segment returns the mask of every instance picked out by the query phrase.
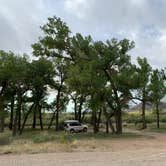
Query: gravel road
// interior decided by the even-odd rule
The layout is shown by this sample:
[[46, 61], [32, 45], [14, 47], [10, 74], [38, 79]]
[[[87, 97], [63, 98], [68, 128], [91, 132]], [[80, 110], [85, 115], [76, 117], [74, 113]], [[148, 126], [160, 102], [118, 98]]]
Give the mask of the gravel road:
[[[0, 155], [0, 166], [166, 166], [166, 134], [150, 133], [144, 134], [148, 138], [127, 139], [107, 140], [105, 144], [110, 146], [107, 152], [96, 151], [92, 152], [83, 152], [77, 151], [79, 152], [65, 153], [49, 153], [33, 154], [11, 155]], [[104, 140], [102, 140], [97, 143], [102, 144]]]
[[123, 150], [122, 152], [91, 152], [63, 153], [56, 153], [42, 154], [22, 155], [18, 155], [0, 156], [0, 166], [162, 166], [166, 165], [166, 150], [164, 149], [148, 149], [148, 152], [145, 147], [145, 149], [130, 151]]

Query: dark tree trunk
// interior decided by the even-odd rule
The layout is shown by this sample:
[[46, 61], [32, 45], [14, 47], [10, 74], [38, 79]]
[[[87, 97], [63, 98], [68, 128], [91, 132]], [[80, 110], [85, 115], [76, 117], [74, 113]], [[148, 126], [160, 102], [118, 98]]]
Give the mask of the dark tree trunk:
[[14, 107], [15, 95], [13, 95], [11, 99], [11, 109], [10, 116], [9, 129], [12, 130], [13, 126], [13, 119]]
[[17, 128], [18, 120], [18, 113], [19, 113], [17, 108], [15, 115], [13, 126], [12, 135], [15, 136], [16, 136], [17, 132]]
[[106, 109], [105, 105], [103, 109], [103, 110], [106, 120], [106, 133], [107, 131], [107, 126], [109, 131], [109, 125], [110, 127], [113, 135], [115, 133], [115, 129], [112, 123], [111, 118], [114, 114], [113, 112], [110, 116], [107, 112]]
[[116, 133], [118, 134], [122, 134], [122, 120], [121, 105], [120, 100], [118, 96], [118, 91], [115, 84], [114, 83], [113, 79], [112, 78], [111, 73], [109, 69], [106, 69], [104, 70], [107, 76], [110, 81], [115, 97], [115, 100], [117, 104], [117, 109], [115, 110], [115, 114], [116, 128]]
[[41, 109], [42, 109], [41, 105], [38, 105], [39, 113], [40, 125], [41, 130], [43, 130], [43, 125], [42, 118], [42, 114]]
[[115, 116], [116, 114], [116, 119], [115, 117], [116, 121], [116, 134], [122, 134], [122, 118], [121, 109], [119, 108], [116, 112]]
[[5, 123], [5, 119], [4, 116], [1, 116], [0, 119], [0, 132], [4, 132]]
[[160, 128], [160, 120], [159, 111], [158, 104], [156, 104], [156, 108], [157, 120], [157, 128]]
[[56, 114], [56, 111], [54, 112], [49, 124], [48, 129], [52, 128], [51, 127]]
[[147, 128], [145, 116], [145, 107], [146, 103], [144, 99], [142, 102], [142, 129], [146, 129]]
[[102, 109], [100, 109], [97, 120], [97, 132], [99, 132], [101, 119]]
[[5, 122], [4, 109], [4, 101], [2, 96], [0, 99], [0, 132], [4, 132]]
[[81, 96], [81, 98], [78, 112], [78, 120], [81, 124], [82, 111], [83, 100], [83, 96]]
[[3, 81], [2, 83], [2, 87], [0, 93], [0, 99], [2, 97], [4, 93], [8, 86], [8, 81]]
[[98, 132], [97, 125], [97, 121], [96, 110], [93, 110], [92, 113], [92, 119], [93, 129], [94, 133], [97, 133]]
[[109, 131], [109, 124], [107, 120], [106, 122], [106, 132], [108, 135]]
[[17, 109], [16, 110], [14, 122], [13, 127], [13, 135], [14, 137], [17, 133], [17, 130], [20, 130], [21, 126], [21, 109], [22, 97], [20, 92], [18, 92], [17, 105]]
[[33, 115], [33, 120], [32, 129], [35, 129], [36, 127], [36, 116], [37, 112], [36, 111], [37, 107], [36, 103], [34, 108]]
[[81, 122], [83, 122], [86, 114], [88, 111], [88, 109], [87, 109], [83, 111], [81, 119]]
[[56, 126], [55, 130], [58, 131], [59, 129], [59, 108], [57, 109], [56, 118]]
[[74, 117], [75, 115], [74, 119], [77, 120], [78, 120], [77, 107], [77, 103], [76, 99], [73, 99], [74, 103]]
[[58, 131], [59, 129], [59, 116], [60, 102], [60, 96], [62, 88], [62, 84], [61, 84], [58, 90], [57, 98], [56, 102], [57, 100], [56, 109], [56, 123], [55, 130]]
[[110, 118], [108, 121], [110, 127], [112, 131], [112, 135], [113, 134], [115, 133], [115, 129], [111, 120]]
[[20, 100], [18, 111], [18, 130], [22, 129], [21, 128], [21, 106], [22, 104]]
[[27, 120], [30, 113], [31, 113], [34, 106], [34, 104], [32, 104], [29, 110], [26, 114], [24, 118], [24, 120], [20, 131], [20, 135], [21, 135], [23, 131]]

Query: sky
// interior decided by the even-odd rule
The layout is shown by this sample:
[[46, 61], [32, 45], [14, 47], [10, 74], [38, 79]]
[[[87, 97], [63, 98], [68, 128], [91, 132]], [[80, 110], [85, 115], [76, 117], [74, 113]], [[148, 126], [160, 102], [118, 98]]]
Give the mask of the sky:
[[134, 41], [136, 46], [130, 53], [133, 62], [135, 63], [137, 56], [146, 57], [153, 67], [165, 67], [166, 61], [166, 0], [0, 0], [0, 49], [8, 51], [10, 50], [20, 54], [25, 53], [31, 54], [32, 50], [30, 45], [38, 40], [38, 38], [41, 34], [40, 26], [47, 22], [47, 18], [55, 15], [65, 21], [68, 25], [73, 33], [74, 34], [78, 32], [84, 35], [91, 35], [94, 40], [100, 40], [104, 41], [107, 39], [115, 38], [120, 39], [127, 38]]

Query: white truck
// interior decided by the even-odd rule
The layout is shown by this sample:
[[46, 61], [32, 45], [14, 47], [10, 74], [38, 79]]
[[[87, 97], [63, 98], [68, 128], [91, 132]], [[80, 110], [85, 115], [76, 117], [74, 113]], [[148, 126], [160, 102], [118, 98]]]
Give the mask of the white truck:
[[65, 131], [69, 131], [70, 133], [81, 132], [87, 132], [88, 128], [88, 126], [86, 125], [81, 124], [79, 121], [75, 120], [68, 120], [64, 122], [64, 125]]

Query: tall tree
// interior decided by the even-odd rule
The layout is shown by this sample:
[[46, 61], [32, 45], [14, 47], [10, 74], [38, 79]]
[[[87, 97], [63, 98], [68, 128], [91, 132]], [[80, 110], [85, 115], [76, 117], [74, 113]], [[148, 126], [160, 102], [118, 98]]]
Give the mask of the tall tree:
[[159, 106], [161, 103], [161, 101], [166, 94], [166, 89], [165, 84], [164, 73], [161, 69], [161, 71], [157, 69], [153, 70], [153, 71], [151, 75], [151, 81], [149, 87], [150, 92], [150, 96], [151, 100], [155, 107], [157, 120], [156, 119], [157, 124], [157, 128], [161, 127], [160, 126]]
[[48, 88], [53, 86], [54, 84], [54, 80], [53, 80], [55, 73], [53, 65], [50, 61], [43, 58], [41, 58], [37, 60], [33, 60], [31, 64], [30, 63], [28, 72], [29, 78], [29, 80], [28, 80], [30, 88], [29, 89], [31, 93], [31, 96], [29, 100], [31, 101], [31, 105], [29, 109], [25, 114], [24, 120], [21, 129], [20, 134], [22, 133], [27, 120], [30, 113], [33, 113], [33, 121], [32, 128], [36, 128], [36, 122], [37, 116], [38, 114], [39, 118], [41, 130], [43, 130], [42, 115], [42, 108], [43, 102], [44, 102], [48, 99], [46, 98], [47, 96]]
[[[55, 90], [57, 91], [56, 96], [56, 108], [52, 118], [53, 120], [56, 114], [56, 129], [57, 131], [59, 127], [59, 121], [60, 99], [63, 90], [65, 77], [66, 68], [66, 59], [70, 60], [70, 59], [67, 54], [67, 53], [69, 46], [69, 37], [70, 31], [68, 27], [61, 19], [55, 16], [53, 17], [48, 18], [48, 22], [43, 26], [42, 25], [41, 29], [44, 33], [44, 36], [39, 38], [38, 42], [32, 45], [33, 49], [33, 54], [36, 56], [41, 56], [47, 58], [52, 59], [54, 63], [56, 73], [55, 80], [56, 81]], [[52, 123], [51, 121], [50, 124]]]
[[147, 127], [145, 115], [146, 106], [147, 102], [151, 101], [150, 100], [149, 94], [149, 90], [150, 76], [152, 69], [150, 65], [149, 65], [146, 58], [142, 58], [138, 57], [137, 59], [139, 67], [137, 69], [138, 74], [137, 81], [138, 82], [137, 87], [137, 91], [136, 100], [137, 98], [140, 102], [141, 100], [142, 106], [142, 129], [145, 129]]

